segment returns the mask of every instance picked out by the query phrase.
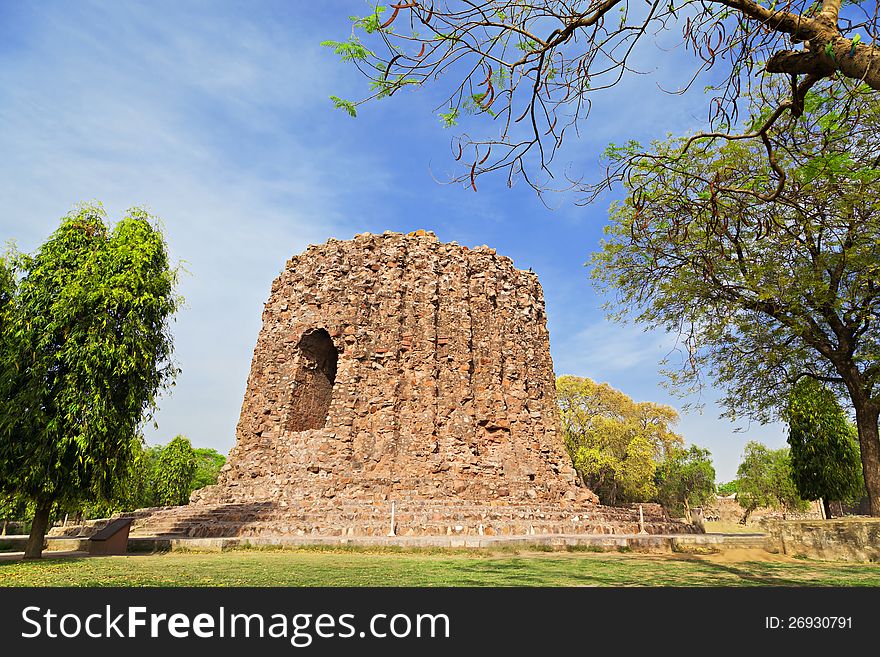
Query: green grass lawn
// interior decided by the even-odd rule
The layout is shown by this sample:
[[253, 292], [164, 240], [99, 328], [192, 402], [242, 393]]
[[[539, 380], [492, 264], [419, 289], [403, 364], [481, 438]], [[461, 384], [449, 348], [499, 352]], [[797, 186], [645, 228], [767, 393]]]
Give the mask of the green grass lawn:
[[790, 559], [761, 554], [697, 556], [571, 552], [547, 553], [362, 550], [339, 549], [264, 551], [251, 550], [219, 553], [173, 553], [93, 558], [57, 558], [48, 553], [41, 562], [0, 561], [0, 586], [583, 586], [880, 586], [880, 565], [835, 563]]

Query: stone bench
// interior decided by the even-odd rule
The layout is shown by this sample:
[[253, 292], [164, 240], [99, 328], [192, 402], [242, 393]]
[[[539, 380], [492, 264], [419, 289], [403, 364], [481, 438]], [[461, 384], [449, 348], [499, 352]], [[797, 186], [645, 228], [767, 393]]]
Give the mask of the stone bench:
[[88, 551], [90, 555], [119, 555], [126, 554], [130, 528], [133, 521], [131, 518], [120, 518], [111, 521], [98, 532], [89, 537], [88, 546]]

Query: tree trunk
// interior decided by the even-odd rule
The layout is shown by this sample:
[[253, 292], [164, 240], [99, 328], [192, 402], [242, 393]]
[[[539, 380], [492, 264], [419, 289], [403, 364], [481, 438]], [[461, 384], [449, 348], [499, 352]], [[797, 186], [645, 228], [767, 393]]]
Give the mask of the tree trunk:
[[825, 513], [825, 519], [830, 519], [833, 517], [832, 515], [830, 503], [828, 499], [823, 497], [822, 501]]
[[880, 412], [873, 404], [865, 403], [854, 404], [856, 415], [856, 421], [859, 439], [864, 480], [869, 502], [869, 511], [871, 516], [880, 516], [880, 436], [878, 436], [878, 416]]
[[748, 519], [753, 510], [757, 507], [752, 505], [745, 509], [744, 515], [739, 522], [739, 524], [746, 525]]
[[8, 521], [8, 519], [4, 518], [3, 522], [2, 531], [0, 534], [4, 536], [7, 535]]
[[45, 538], [48, 528], [52, 506], [52, 502], [40, 502], [37, 506], [26, 548], [24, 558], [27, 559], [37, 559], [41, 558]]

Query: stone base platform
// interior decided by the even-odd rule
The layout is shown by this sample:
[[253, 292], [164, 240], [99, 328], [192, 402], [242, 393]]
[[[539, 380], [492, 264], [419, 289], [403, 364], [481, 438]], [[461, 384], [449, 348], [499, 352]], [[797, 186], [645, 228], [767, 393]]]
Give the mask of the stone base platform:
[[597, 551], [629, 551], [647, 553], [684, 553], [701, 554], [722, 552], [727, 550], [759, 549], [774, 552], [766, 534], [708, 534], [646, 535], [574, 535], [557, 534], [551, 535], [507, 536], [467, 536], [355, 537], [286, 537], [276, 536], [219, 538], [130, 537], [129, 552], [182, 551], [224, 551], [242, 549], [293, 549], [318, 546], [328, 547], [430, 549], [442, 548], [457, 549], [572, 550]]
[[773, 543], [782, 554], [813, 559], [858, 562], [880, 562], [880, 518], [854, 516], [825, 520], [769, 520], [762, 524], [768, 532]]
[[[392, 533], [391, 503], [355, 501], [317, 501], [208, 504], [199, 503], [176, 507], [144, 509], [121, 515], [134, 519], [130, 536], [202, 538], [207, 537], [385, 537]], [[399, 537], [581, 535], [638, 535], [640, 531], [639, 505], [616, 507], [589, 504], [565, 506], [545, 504], [519, 505], [487, 505], [457, 500], [414, 500], [394, 503], [394, 535]], [[694, 526], [668, 517], [658, 504], [643, 504], [644, 530], [647, 534], [688, 534], [699, 533]], [[94, 521], [86, 525], [53, 530], [53, 535], [86, 536], [99, 530], [108, 521]]]
[[[776, 545], [767, 534], [739, 534], [571, 535], [557, 534], [553, 535], [503, 536], [461, 536], [359, 537], [305, 536], [298, 537], [280, 536], [195, 538], [177, 537], [128, 537], [128, 549], [129, 553], [144, 553], [174, 551], [217, 552], [245, 549], [297, 549], [317, 546], [362, 549], [400, 548], [409, 550], [428, 549], [468, 549], [542, 551], [582, 550], [592, 552], [611, 552], [618, 551], [659, 554], [679, 553], [692, 554], [720, 553], [730, 550], [762, 550], [777, 553]], [[88, 555], [88, 538], [52, 537], [48, 539], [48, 551], [43, 554], [48, 558], [58, 555]], [[19, 558], [27, 542], [27, 536], [7, 536], [0, 540], [0, 560]]]

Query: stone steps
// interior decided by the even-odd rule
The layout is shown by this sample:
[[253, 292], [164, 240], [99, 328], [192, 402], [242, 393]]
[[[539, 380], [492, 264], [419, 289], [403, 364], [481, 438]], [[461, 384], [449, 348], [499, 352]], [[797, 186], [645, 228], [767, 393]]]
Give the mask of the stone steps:
[[[390, 503], [301, 501], [297, 504], [271, 502], [215, 505], [200, 504], [140, 510], [123, 515], [133, 518], [131, 536], [158, 536], [221, 537], [286, 535], [293, 536], [386, 536], [391, 528]], [[640, 528], [638, 506], [614, 507], [587, 505], [565, 508], [553, 505], [482, 505], [469, 501], [440, 500], [432, 501], [418, 500], [395, 504], [395, 532], [401, 536], [484, 535], [493, 536], [563, 534], [637, 534]], [[646, 504], [643, 508], [645, 530], [651, 534], [693, 533], [694, 529], [689, 525], [668, 519], [658, 505]], [[86, 527], [65, 529], [63, 535], [86, 535], [101, 528], [101, 523], [95, 522]]]
[[[143, 528], [132, 533], [132, 537], [217, 537], [296, 536], [387, 536], [390, 526], [355, 523], [347, 526], [319, 527], [281, 523], [252, 524], [230, 523], [212, 523], [195, 525], [174, 525]], [[507, 524], [497, 527], [480, 523], [476, 526], [459, 524], [453, 525], [441, 524], [404, 527], [396, 525], [396, 536], [482, 535], [497, 536], [575, 534], [590, 535], [639, 534], [638, 524], [625, 525], [617, 524], [567, 526], [563, 525], [535, 523]], [[648, 534], [682, 533], [682, 529], [665, 524], [646, 523], [645, 527]]]

